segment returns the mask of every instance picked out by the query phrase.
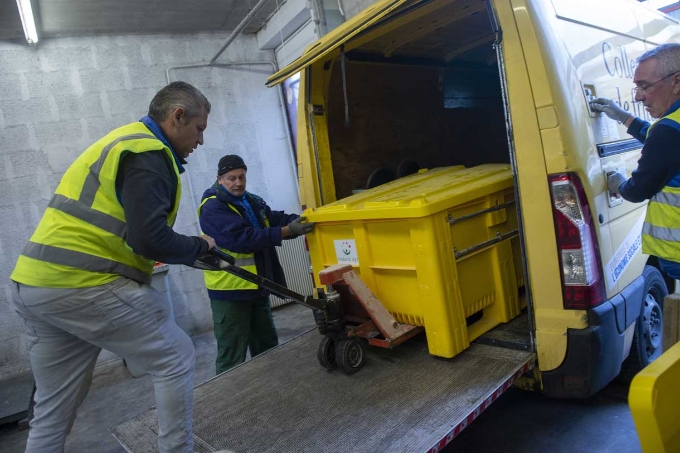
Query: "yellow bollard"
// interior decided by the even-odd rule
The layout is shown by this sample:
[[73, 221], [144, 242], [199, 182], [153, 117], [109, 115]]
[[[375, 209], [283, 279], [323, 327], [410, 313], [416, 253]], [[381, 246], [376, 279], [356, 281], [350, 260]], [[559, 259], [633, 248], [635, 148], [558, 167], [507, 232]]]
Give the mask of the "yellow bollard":
[[632, 381], [629, 393], [629, 404], [642, 448], [644, 453], [671, 453], [680, 452], [680, 343], [677, 343], [652, 363], [637, 374]]

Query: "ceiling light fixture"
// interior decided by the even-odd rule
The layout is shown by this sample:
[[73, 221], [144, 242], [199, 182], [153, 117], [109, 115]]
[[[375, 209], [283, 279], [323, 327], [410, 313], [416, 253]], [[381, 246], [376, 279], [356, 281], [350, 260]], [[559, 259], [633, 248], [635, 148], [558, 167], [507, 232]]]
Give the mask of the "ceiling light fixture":
[[31, 5], [31, 0], [17, 0], [17, 3], [21, 19], [24, 32], [27, 40], [29, 44], [36, 44], [38, 40], [37, 32]]

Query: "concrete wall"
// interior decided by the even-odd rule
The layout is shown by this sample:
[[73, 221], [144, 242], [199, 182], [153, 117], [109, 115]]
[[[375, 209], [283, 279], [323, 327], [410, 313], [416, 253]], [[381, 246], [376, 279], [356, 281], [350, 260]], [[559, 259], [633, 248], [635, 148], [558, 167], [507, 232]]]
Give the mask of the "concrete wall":
[[[41, 41], [35, 50], [22, 43], [0, 43], [0, 221], [0, 379], [27, 370], [29, 366], [21, 322], [10, 307], [10, 275], [17, 257], [37, 224], [52, 194], [68, 165], [90, 144], [112, 129], [144, 116], [153, 95], [166, 84], [167, 67], [208, 61], [222, 45], [227, 35], [209, 34], [188, 36], [133, 36], [54, 39]], [[264, 88], [264, 82], [273, 69], [267, 64], [220, 69], [183, 69], [170, 72], [172, 80], [184, 80], [200, 88], [212, 103], [213, 109], [205, 135], [205, 144], [192, 155], [183, 178], [184, 190], [175, 230], [192, 236], [199, 233], [195, 211], [203, 191], [213, 183], [219, 158], [226, 153], [239, 153], [248, 163], [248, 189], [260, 195], [275, 208], [299, 213], [299, 201], [294, 171], [277, 90]], [[212, 328], [209, 304], [201, 272], [183, 266], [171, 266], [169, 279], [177, 322], [189, 335]], [[219, 61], [273, 61], [273, 51], [260, 51], [254, 37], [242, 36], [229, 47]]]
[[372, 4], [377, 2], [379, 0], [341, 0], [342, 5], [345, 13], [345, 20], [348, 20], [362, 11]]

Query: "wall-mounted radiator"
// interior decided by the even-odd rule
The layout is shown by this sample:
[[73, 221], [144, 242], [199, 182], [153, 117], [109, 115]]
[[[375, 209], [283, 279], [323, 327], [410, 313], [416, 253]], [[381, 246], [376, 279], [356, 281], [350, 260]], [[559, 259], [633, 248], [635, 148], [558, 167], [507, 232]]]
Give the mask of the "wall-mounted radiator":
[[[288, 288], [298, 293], [305, 295], [311, 295], [314, 291], [312, 277], [310, 271], [310, 260], [305, 245], [304, 236], [289, 240], [284, 240], [281, 247], [276, 247], [280, 262], [283, 268]], [[270, 300], [272, 308], [281, 306], [293, 302], [271, 294]]]

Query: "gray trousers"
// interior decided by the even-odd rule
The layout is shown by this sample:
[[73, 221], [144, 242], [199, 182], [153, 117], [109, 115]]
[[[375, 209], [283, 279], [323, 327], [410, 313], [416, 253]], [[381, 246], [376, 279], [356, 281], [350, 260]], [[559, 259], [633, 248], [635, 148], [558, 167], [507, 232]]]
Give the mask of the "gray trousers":
[[66, 437], [70, 431], [76, 416], [76, 411], [88, 392], [97, 358], [102, 347], [122, 357], [136, 368], [152, 375], [159, 422], [159, 452], [193, 452], [192, 421], [195, 351], [190, 338], [173, 322], [162, 296], [152, 287], [121, 277], [113, 282], [97, 287], [74, 289], [39, 288], [12, 283], [14, 308], [25, 321], [27, 341], [36, 387], [34, 417], [31, 422], [26, 452], [50, 453], [63, 451]]

